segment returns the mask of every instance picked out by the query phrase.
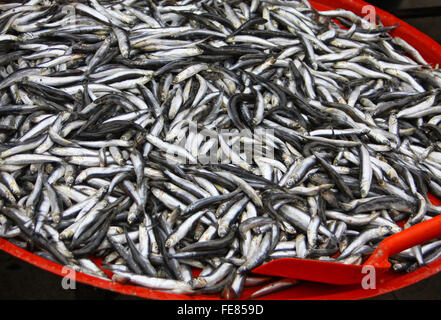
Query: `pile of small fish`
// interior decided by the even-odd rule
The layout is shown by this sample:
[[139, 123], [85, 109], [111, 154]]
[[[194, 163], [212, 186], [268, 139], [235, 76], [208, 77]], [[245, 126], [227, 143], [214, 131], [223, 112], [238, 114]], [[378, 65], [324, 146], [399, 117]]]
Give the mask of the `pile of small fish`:
[[[373, 23], [343, 9], [318, 12], [306, 1], [267, 0], [229, 1], [207, 0], [95, 0], [75, 2], [34, 0], [0, 5], [0, 236], [45, 258], [98, 277], [108, 278], [103, 270], [112, 271], [112, 280], [180, 294], [219, 294], [224, 298], [239, 298], [244, 287], [262, 285], [250, 299], [296, 283], [286, 280], [280, 281], [251, 275], [253, 268], [273, 259], [294, 257], [359, 265], [385, 237], [440, 214], [441, 208], [429, 202], [428, 191], [441, 198], [441, 72], [431, 67], [417, 51], [402, 39], [388, 35], [396, 26], [383, 26], [380, 20]], [[394, 270], [408, 272], [441, 256], [441, 241], [435, 240], [402, 252], [391, 258]], [[94, 262], [94, 257], [103, 259], [101, 269]]]

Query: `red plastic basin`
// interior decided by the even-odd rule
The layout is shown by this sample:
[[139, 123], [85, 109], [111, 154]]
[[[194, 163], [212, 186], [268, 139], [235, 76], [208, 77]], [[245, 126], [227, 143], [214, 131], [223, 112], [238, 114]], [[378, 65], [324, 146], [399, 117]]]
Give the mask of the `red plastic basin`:
[[[293, 288], [276, 293], [260, 298], [261, 299], [283, 300], [300, 299], [329, 300], [346, 299], [361, 299], [376, 296], [400, 289], [432, 276], [441, 270], [441, 258], [408, 274], [395, 273], [390, 271], [383, 275], [376, 284], [376, 289], [362, 289], [361, 284], [346, 286], [338, 286], [307, 282], [302, 283]], [[398, 23], [399, 27], [392, 32], [392, 36], [399, 36], [419, 50], [422, 56], [433, 66], [441, 63], [441, 45], [429, 37], [408, 24], [383, 10], [376, 8], [376, 13], [380, 18], [384, 25], [388, 26]], [[167, 300], [218, 300], [220, 295], [186, 295], [172, 294], [148, 289], [132, 285], [124, 285], [76, 272], [75, 277], [76, 281], [123, 294], [152, 299]], [[66, 270], [60, 265], [45, 259], [18, 247], [5, 240], [0, 238], [0, 249], [20, 259], [52, 273], [62, 276], [66, 276]], [[339, 8], [350, 10], [361, 16], [365, 15], [363, 8], [370, 4], [359, 0], [317, 0], [309, 2], [318, 10], [328, 10]], [[256, 288], [244, 290], [242, 299], [246, 299]], [[441, 205], [441, 201], [432, 198], [435, 205]]]

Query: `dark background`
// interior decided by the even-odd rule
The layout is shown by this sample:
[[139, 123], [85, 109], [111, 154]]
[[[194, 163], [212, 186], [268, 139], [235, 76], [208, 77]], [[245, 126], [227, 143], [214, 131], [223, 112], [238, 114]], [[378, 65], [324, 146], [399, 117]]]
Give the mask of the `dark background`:
[[371, 0], [367, 1], [396, 15], [403, 20], [431, 37], [439, 43], [441, 43], [441, 0]]
[[[88, 285], [77, 283], [76, 290], [62, 290], [60, 277], [26, 263], [0, 250], [0, 300], [8, 299], [27, 300], [31, 299], [44, 300], [71, 300], [84, 299], [91, 300], [95, 299], [102, 300], [139, 300], [135, 297], [122, 295], [105, 290], [98, 289]], [[414, 10], [407, 11], [404, 9], [413, 8], [422, 8], [433, 7], [441, 5], [439, 0], [385, 0], [383, 1], [379, 0], [370, 2], [376, 5], [396, 14], [410, 24], [433, 38], [439, 43], [441, 43], [441, 16], [411, 17], [406, 18], [399, 15], [409, 16]], [[406, 299], [427, 300], [437, 300], [441, 299], [441, 273], [406, 288], [370, 299], [389, 300], [402, 300]], [[432, 8], [422, 13], [432, 15], [436, 14], [436, 10]]]

